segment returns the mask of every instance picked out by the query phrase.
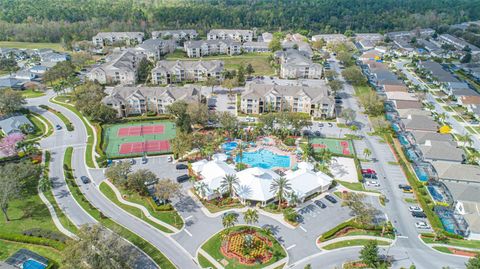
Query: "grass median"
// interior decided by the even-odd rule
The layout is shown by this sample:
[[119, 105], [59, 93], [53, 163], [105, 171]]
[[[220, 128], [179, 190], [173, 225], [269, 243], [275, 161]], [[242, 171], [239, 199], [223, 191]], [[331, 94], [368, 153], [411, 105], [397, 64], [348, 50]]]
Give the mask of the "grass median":
[[74, 129], [74, 127], [70, 120], [60, 112], [46, 105], [40, 105], [40, 107], [53, 113], [64, 123], [68, 131], [73, 131]]
[[[330, 250], [348, 247], [359, 246], [363, 246], [367, 244], [369, 242], [374, 240], [368, 239], [354, 239], [352, 240], [348, 240], [337, 242], [331, 244], [325, 245], [327, 246], [322, 247], [323, 249]], [[390, 243], [386, 241], [380, 240], [376, 240], [379, 246], [390, 245]]]
[[34, 133], [30, 134], [27, 135], [27, 139], [34, 139], [36, 140], [41, 138], [50, 136], [53, 132], [53, 125], [47, 119], [42, 116], [38, 114], [33, 112], [30, 112], [26, 114], [25, 115], [35, 127], [35, 129]]
[[73, 176], [71, 166], [71, 159], [73, 151], [73, 147], [70, 147], [66, 150], [64, 158], [65, 178], [71, 193], [74, 198], [84, 210], [103, 225], [108, 228], [114, 231], [124, 238], [129, 241], [147, 254], [163, 269], [171, 269], [176, 268], [169, 259], [165, 256], [154, 246], [139, 236], [105, 216], [89, 202], [83, 195]]
[[138, 208], [121, 203], [117, 198], [113, 190], [106, 183], [102, 182], [99, 187], [100, 191], [110, 200], [116, 204], [118, 206], [133, 215], [143, 220], [158, 229], [164, 232], [168, 233], [172, 233], [172, 231], [165, 227], [153, 221], [152, 221], [144, 215], [142, 211]]
[[198, 261], [201, 267], [204, 268], [209, 268], [216, 269], [216, 267], [206, 258], [202, 255], [200, 254], [198, 254]]

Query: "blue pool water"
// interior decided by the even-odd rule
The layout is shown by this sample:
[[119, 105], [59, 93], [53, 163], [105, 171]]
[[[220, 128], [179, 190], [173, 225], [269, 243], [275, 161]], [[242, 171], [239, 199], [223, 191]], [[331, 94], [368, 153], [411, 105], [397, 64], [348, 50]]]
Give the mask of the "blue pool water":
[[401, 130], [398, 124], [393, 123], [392, 126], [392, 127], [395, 132], [399, 132]]
[[231, 141], [233, 142], [228, 142], [223, 144], [222, 147], [226, 152], [231, 151], [237, 148], [238, 144], [237, 142]]
[[405, 146], [405, 145], [409, 145], [410, 144], [406, 137], [402, 135], [399, 135], [398, 138], [401, 144]]
[[412, 149], [408, 149], [406, 152], [406, 154], [409, 159], [409, 160], [413, 161], [417, 161], [419, 158], [419, 157], [416, 152]]
[[444, 230], [451, 233], [455, 233], [455, 228], [456, 226], [454, 222], [451, 218], [447, 217], [444, 217], [440, 216], [440, 219], [444, 228]]
[[427, 173], [423, 168], [418, 166], [414, 166], [414, 170], [416, 174], [419, 179], [419, 180], [423, 182], [428, 181], [429, 177]]
[[435, 200], [435, 201], [442, 202], [444, 201], [444, 198], [442, 194], [438, 192], [436, 188], [432, 186], [427, 186], [427, 188], [432, 196]]
[[278, 155], [268, 150], [260, 150], [253, 152], [244, 152], [242, 158], [238, 155], [236, 157], [236, 162], [241, 162], [246, 164], [252, 167], [258, 167], [266, 169], [270, 169], [276, 167], [286, 168], [290, 167], [290, 156]]
[[35, 260], [31, 259], [29, 259], [23, 263], [23, 269], [43, 269], [47, 267], [47, 266]]

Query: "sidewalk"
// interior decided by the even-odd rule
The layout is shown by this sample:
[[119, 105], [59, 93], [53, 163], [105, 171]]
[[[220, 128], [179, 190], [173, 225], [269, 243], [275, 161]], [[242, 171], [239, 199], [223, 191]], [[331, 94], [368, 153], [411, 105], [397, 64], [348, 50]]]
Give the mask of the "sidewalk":
[[362, 240], [360, 239], [367, 240], [376, 240], [390, 242], [388, 243], [393, 244], [394, 242], [394, 240], [387, 238], [376, 236], [360, 235], [356, 235], [358, 236], [347, 236], [335, 238], [334, 239], [323, 242], [317, 243], [317, 246], [321, 249], [326, 246], [334, 243], [351, 240]]

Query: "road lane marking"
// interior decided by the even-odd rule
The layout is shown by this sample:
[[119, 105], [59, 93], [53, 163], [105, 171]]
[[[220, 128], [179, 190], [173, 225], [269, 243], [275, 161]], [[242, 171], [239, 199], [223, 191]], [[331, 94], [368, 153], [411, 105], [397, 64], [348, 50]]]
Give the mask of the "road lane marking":
[[294, 244], [286, 248], [286, 250], [289, 250], [297, 246], [295, 245], [297, 244]]
[[303, 230], [304, 232], [308, 232], [307, 231], [304, 227], [300, 226], [298, 227]]
[[401, 238], [408, 239], [408, 236], [397, 236], [397, 238]]
[[192, 215], [189, 216], [184, 219], [185, 220], [187, 220], [193, 217]]
[[186, 229], [183, 230], [191, 237], [194, 236]]

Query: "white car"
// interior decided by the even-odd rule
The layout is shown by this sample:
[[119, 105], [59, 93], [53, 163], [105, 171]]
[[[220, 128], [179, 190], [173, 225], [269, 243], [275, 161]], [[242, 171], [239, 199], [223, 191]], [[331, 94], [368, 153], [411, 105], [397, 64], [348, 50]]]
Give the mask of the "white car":
[[430, 227], [426, 222], [422, 221], [418, 222], [415, 223], [416, 228], [421, 229], [429, 229]]
[[409, 211], [412, 212], [423, 212], [423, 210], [418, 206], [409, 206]]
[[376, 181], [367, 181], [367, 186], [379, 187], [381, 185]]

